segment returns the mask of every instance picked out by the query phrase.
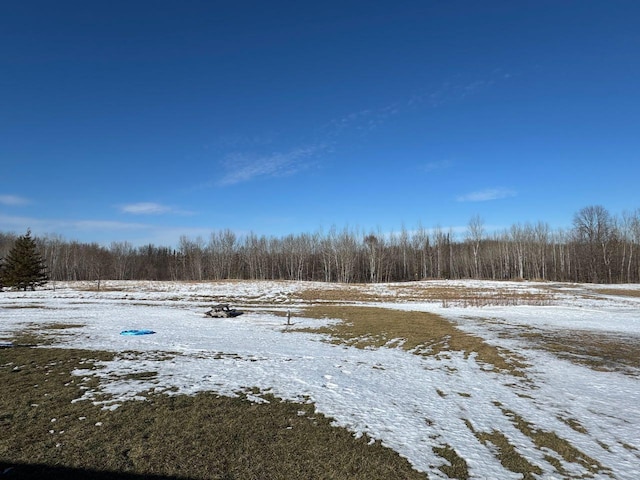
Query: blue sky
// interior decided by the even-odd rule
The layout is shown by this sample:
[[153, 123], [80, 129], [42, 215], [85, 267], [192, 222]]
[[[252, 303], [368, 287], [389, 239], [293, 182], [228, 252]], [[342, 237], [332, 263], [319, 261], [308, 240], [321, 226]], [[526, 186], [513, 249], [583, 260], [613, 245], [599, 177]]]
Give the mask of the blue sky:
[[180, 235], [206, 237], [220, 229], [277, 236], [346, 227], [386, 232], [423, 226], [462, 229], [477, 214], [489, 229], [502, 229], [517, 223], [544, 221], [554, 228], [569, 227], [574, 213], [587, 205], [603, 205], [613, 214], [640, 207], [638, 184], [640, 176], [640, 3], [635, 1], [487, 1], [317, 2], [104, 1], [3, 1], [0, 12], [0, 231], [58, 234], [67, 239], [109, 244], [113, 240], [176, 246]]

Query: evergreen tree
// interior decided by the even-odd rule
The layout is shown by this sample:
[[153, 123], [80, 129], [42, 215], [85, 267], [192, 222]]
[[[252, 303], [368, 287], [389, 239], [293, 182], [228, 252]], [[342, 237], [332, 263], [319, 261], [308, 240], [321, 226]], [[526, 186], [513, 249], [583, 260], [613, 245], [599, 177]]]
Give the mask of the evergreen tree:
[[37, 248], [35, 241], [31, 236], [30, 229], [25, 235], [17, 238], [12, 248], [5, 259], [0, 272], [0, 285], [23, 290], [29, 289], [34, 290], [36, 286], [41, 286], [47, 283], [48, 277], [43, 259]]

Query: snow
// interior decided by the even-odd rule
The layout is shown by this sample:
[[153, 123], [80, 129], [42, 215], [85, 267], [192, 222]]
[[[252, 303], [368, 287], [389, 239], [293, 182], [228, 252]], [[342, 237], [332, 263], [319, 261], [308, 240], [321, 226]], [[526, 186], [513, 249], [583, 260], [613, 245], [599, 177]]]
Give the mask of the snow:
[[[243, 392], [253, 401], [264, 402], [263, 393], [298, 402], [313, 402], [317, 410], [358, 436], [366, 434], [401, 454], [432, 478], [449, 478], [438, 469], [447, 463], [432, 448], [449, 445], [467, 462], [471, 478], [519, 478], [523, 475], [507, 470], [496, 457], [496, 447], [478, 440], [474, 432], [501, 432], [523, 457], [543, 470], [540, 478], [637, 478], [640, 449], [640, 372], [600, 372], [559, 358], [528, 343], [525, 339], [505, 333], [520, 329], [548, 332], [586, 331], [640, 340], [640, 298], [598, 294], [598, 288], [567, 284], [553, 285], [553, 301], [547, 305], [489, 306], [478, 308], [403, 300], [402, 285], [415, 289], [445, 285], [471, 289], [542, 292], [550, 286], [520, 282], [421, 282], [351, 287], [379, 297], [376, 307], [432, 312], [452, 320], [460, 329], [482, 337], [486, 342], [514, 351], [529, 365], [521, 378], [495, 369], [462, 352], [449, 351], [433, 356], [421, 356], [396, 348], [361, 349], [328, 343], [323, 336], [299, 330], [338, 320], [317, 320], [293, 315], [294, 326], [285, 326], [286, 319], [273, 313], [300, 306], [294, 295], [306, 289], [337, 288], [333, 285], [290, 282], [221, 282], [217, 283], [109, 282], [113, 289], [97, 292], [85, 290], [91, 284], [61, 283], [55, 289], [32, 292], [5, 292], [0, 295], [0, 342], [9, 349], [12, 334], [28, 327], [53, 337], [57, 347], [116, 351], [116, 360], [99, 363], [99, 370], [79, 369], [73, 373], [81, 378], [100, 377], [99, 389], [87, 389], [79, 401], [90, 400], [112, 410], [124, 401], [143, 400], [150, 391], [189, 395], [207, 390], [231, 397]], [[553, 432], [602, 467], [591, 472], [586, 461], [563, 459], [557, 452], [541, 446], [516, 426], [517, 418], [539, 432]], [[202, 314], [214, 298], [227, 298], [247, 313], [236, 319], [205, 319]], [[121, 337], [121, 330], [151, 329], [155, 335]], [[67, 324], [65, 329], [43, 329], [50, 324]], [[621, 290], [640, 290], [638, 285], [625, 285]], [[564, 473], [556, 470], [550, 459], [561, 464]], [[570, 421], [577, 421], [582, 428], [571, 428]]]

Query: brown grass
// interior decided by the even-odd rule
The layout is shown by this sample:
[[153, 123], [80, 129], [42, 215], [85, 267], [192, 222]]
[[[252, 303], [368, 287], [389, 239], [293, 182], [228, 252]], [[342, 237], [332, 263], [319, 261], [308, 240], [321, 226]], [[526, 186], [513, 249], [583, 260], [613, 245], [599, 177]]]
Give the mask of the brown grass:
[[538, 477], [533, 475], [542, 475], [542, 470], [538, 466], [531, 464], [528, 460], [518, 453], [514, 446], [510, 443], [505, 435], [496, 430], [490, 432], [480, 432], [475, 430], [470, 422], [466, 421], [467, 426], [481, 443], [485, 445], [492, 444], [497, 451], [496, 455], [501, 464], [508, 470], [523, 475], [522, 480], [533, 480]]
[[343, 320], [338, 324], [307, 330], [312, 332], [332, 336], [334, 343], [342, 343], [360, 348], [372, 347], [377, 348], [385, 346], [399, 347], [420, 355], [445, 355], [449, 351], [461, 351], [468, 355], [475, 353], [478, 361], [515, 375], [521, 376], [525, 365], [511, 352], [487, 344], [479, 337], [465, 333], [458, 329], [449, 321], [435, 314], [421, 312], [401, 311], [372, 307], [318, 305], [305, 308], [302, 315], [313, 318], [330, 318]]
[[520, 290], [501, 289], [469, 287], [462, 285], [451, 285], [447, 286], [439, 285], [426, 287], [413, 285], [394, 285], [392, 288], [398, 297], [410, 301], [427, 301], [439, 303], [445, 306], [480, 307], [487, 306], [539, 305], [548, 305], [554, 297], [550, 292], [528, 292]]
[[619, 296], [636, 298], [640, 298], [640, 290], [624, 289], [613, 289], [599, 288], [595, 290], [598, 294], [604, 295]]
[[567, 332], [563, 331], [545, 332], [527, 332], [520, 334], [531, 341], [537, 346], [571, 362], [587, 366], [598, 371], [616, 371], [634, 376], [640, 375], [640, 350], [637, 337], [625, 337], [617, 335], [608, 335], [604, 333], [596, 333], [580, 331]]
[[489, 306], [534, 305], [549, 305], [554, 297], [551, 290], [544, 292], [527, 292], [519, 290], [482, 288], [472, 288], [461, 285], [427, 285], [408, 284], [390, 285], [387, 290], [368, 291], [368, 286], [356, 284], [348, 285], [338, 284], [321, 289], [311, 288], [295, 294], [295, 298], [306, 302], [321, 303], [341, 303], [391, 301], [417, 301], [437, 303], [446, 306], [478, 307]]
[[378, 301], [382, 298], [380, 295], [371, 293], [366, 291], [366, 286], [355, 284], [348, 285], [344, 284], [328, 284], [326, 288], [317, 289], [311, 288], [293, 294], [295, 299], [310, 303], [336, 303], [367, 302]]
[[[536, 446], [542, 450], [548, 449], [554, 451], [563, 458], [566, 462], [579, 464], [588, 471], [594, 474], [599, 473], [606, 474], [610, 473], [610, 470], [601, 465], [598, 461], [588, 456], [576, 448], [567, 441], [558, 436], [555, 432], [540, 430], [536, 428], [517, 414], [502, 407], [503, 412], [522, 433], [532, 439]], [[545, 459], [556, 468], [559, 474], [567, 478], [570, 474], [563, 468], [561, 463], [554, 456], [546, 455]]]
[[14, 304], [16, 305], [4, 305], [0, 308], [5, 309], [12, 309], [10, 310], [17, 309], [51, 309], [51, 307], [43, 306], [44, 305], [30, 304], [18, 304], [20, 305]]
[[465, 460], [457, 454], [457, 452], [449, 445], [438, 447], [433, 447], [432, 449], [434, 453], [447, 460], [450, 464], [438, 468], [450, 478], [465, 480], [469, 478], [468, 466]]
[[[127, 402], [115, 411], [105, 411], [87, 401], [71, 402], [82, 395], [81, 385], [94, 387], [69, 373], [76, 368], [89, 368], [96, 360], [113, 360], [113, 353], [45, 348], [14, 348], [0, 349], [0, 378], [3, 388], [0, 398], [0, 465], [4, 468], [13, 467], [15, 478], [51, 478], [66, 472], [69, 478], [87, 478], [100, 472], [111, 472], [109, 478], [125, 478], [115, 474], [156, 475], [175, 478], [204, 479], [419, 479], [427, 476], [412, 469], [407, 461], [378, 442], [371, 444], [366, 436], [357, 439], [347, 430], [331, 426], [331, 419], [315, 412], [312, 404], [298, 404], [268, 397], [270, 403], [254, 404], [243, 398], [230, 398], [209, 394], [186, 396], [150, 395], [147, 401]], [[25, 339], [14, 338], [15, 343], [22, 343]]]

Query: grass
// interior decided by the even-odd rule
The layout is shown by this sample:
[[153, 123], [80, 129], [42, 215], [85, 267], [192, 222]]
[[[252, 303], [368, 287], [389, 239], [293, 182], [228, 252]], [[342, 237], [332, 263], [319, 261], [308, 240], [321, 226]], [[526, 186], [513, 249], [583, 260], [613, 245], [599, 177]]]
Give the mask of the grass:
[[385, 346], [400, 347], [419, 355], [445, 355], [450, 351], [463, 351], [466, 355], [475, 354], [477, 361], [520, 377], [525, 364], [511, 352], [487, 344], [479, 337], [462, 332], [446, 319], [431, 313], [392, 310], [373, 307], [322, 305], [316, 305], [304, 309], [302, 315], [314, 318], [332, 318], [343, 320], [333, 325], [306, 330], [315, 333], [329, 335], [335, 343], [342, 343], [360, 348], [379, 348]]
[[505, 288], [501, 289], [483, 288], [476, 287], [472, 288], [462, 285], [444, 285], [440, 283], [432, 285], [423, 283], [417, 284], [393, 284], [384, 290], [370, 290], [371, 285], [329, 285], [322, 289], [310, 288], [296, 293], [295, 297], [301, 301], [319, 303], [372, 302], [384, 300], [389, 301], [394, 301], [399, 299], [403, 301], [417, 301], [438, 303], [446, 307], [451, 306], [474, 307], [495, 306], [532, 305], [549, 305], [553, 298], [552, 290], [547, 289], [534, 292]]
[[[555, 432], [536, 429], [533, 425], [526, 421], [517, 414], [506, 409], [502, 409], [503, 413], [512, 420], [512, 422], [523, 434], [532, 439], [535, 445], [542, 451], [551, 450], [555, 452], [567, 462], [579, 464], [592, 474], [602, 473], [606, 474], [610, 473], [609, 469], [603, 467], [599, 462], [583, 453], [576, 448], [567, 441], [558, 436]], [[567, 478], [570, 474], [564, 468], [561, 463], [555, 456], [545, 455], [545, 459], [556, 468], [557, 472]]]
[[380, 294], [367, 291], [366, 286], [355, 284], [348, 285], [338, 284], [328, 284], [322, 288], [310, 288], [294, 293], [293, 298], [310, 303], [331, 303], [360, 302], [375, 301], [380, 300]]
[[[113, 353], [28, 347], [35, 345], [46, 346], [66, 330], [81, 325], [58, 323], [43, 326], [32, 325], [12, 341], [16, 347], [0, 349], [0, 380], [4, 386], [0, 398], [0, 471], [13, 466], [17, 478], [113, 478], [132, 480], [144, 478], [224, 479], [355, 478], [379, 479], [428, 478], [393, 451], [364, 436], [356, 439], [348, 430], [331, 426], [331, 419], [315, 412], [313, 404], [298, 404], [263, 395], [269, 403], [254, 404], [245, 397], [229, 398], [206, 392], [195, 396], [147, 394], [147, 401], [128, 401], [114, 411], [102, 410], [88, 401], [71, 402], [82, 396], [84, 387], [94, 388], [95, 378], [81, 379], [69, 373], [76, 368], [88, 369], [96, 361], [114, 359]], [[460, 285], [428, 285], [422, 284], [392, 285], [378, 291], [362, 285], [338, 285], [320, 289], [313, 288], [290, 294], [290, 300], [307, 304], [296, 316], [339, 319], [338, 323], [306, 331], [327, 335], [330, 341], [362, 348], [401, 348], [414, 354], [444, 358], [451, 352], [464, 352], [489, 368], [522, 377], [527, 366], [516, 353], [487, 344], [482, 338], [462, 332], [451, 322], [435, 314], [399, 311], [360, 305], [356, 302], [397, 301], [429, 301], [446, 306], [547, 305], [554, 299], [552, 286], [532, 292], [471, 288]], [[516, 333], [536, 348], [547, 350], [562, 358], [599, 370], [618, 371], [636, 376], [640, 370], [640, 354], [636, 339], [592, 334], [588, 332], [542, 332], [527, 328]], [[612, 472], [553, 432], [540, 429], [496, 402], [503, 415], [541, 452], [560, 478], [574, 478], [563, 466], [563, 462], [579, 465], [591, 476], [611, 476]], [[492, 450], [503, 467], [527, 480], [541, 477], [540, 467], [531, 463], [502, 431], [476, 431], [470, 419], [465, 422], [479, 442]], [[449, 478], [466, 479], [470, 476], [468, 463], [456, 452], [455, 445], [436, 445], [431, 450], [447, 462], [438, 469]], [[557, 418], [578, 433], [589, 433], [577, 418]], [[151, 371], [127, 375], [128, 380], [152, 380], [157, 373]], [[598, 294], [638, 296], [638, 291], [598, 290]], [[238, 302], [254, 301], [260, 306], [266, 299], [238, 297]], [[450, 395], [467, 399], [470, 394], [462, 391]], [[625, 449], [637, 451], [634, 445], [622, 444]], [[218, 352], [219, 358], [235, 355]], [[442, 390], [436, 390], [442, 398], [448, 395]]]
[[432, 449], [434, 453], [447, 460], [449, 464], [438, 468], [450, 478], [465, 480], [469, 478], [468, 466], [465, 460], [457, 454], [457, 453], [450, 445], [443, 445], [445, 446], [433, 447]]
[[[209, 393], [192, 396], [150, 395], [147, 401], [127, 402], [115, 411], [105, 411], [87, 401], [71, 402], [82, 395], [81, 380], [70, 373], [75, 368], [90, 368], [96, 361], [113, 359], [113, 353], [47, 348], [14, 347], [0, 350], [0, 380], [4, 388], [0, 400], [0, 469], [13, 468], [16, 478], [43, 478], [47, 477], [142, 478], [154, 475], [158, 478], [219, 479], [390, 479], [425, 479], [426, 475], [413, 470], [410, 464], [393, 451], [366, 437], [355, 438], [348, 430], [331, 426], [331, 419], [315, 412], [312, 404], [298, 404], [268, 397], [270, 403], [254, 404], [243, 398], [228, 398]], [[35, 340], [32, 336], [13, 339], [15, 345]]]
[[[324, 317], [342, 319], [340, 323], [315, 329], [311, 331], [330, 336], [333, 342], [346, 344], [361, 348], [399, 347], [423, 355], [441, 355], [453, 350], [477, 354], [477, 360], [513, 375], [521, 375], [525, 365], [511, 353], [486, 344], [479, 338], [456, 329], [453, 324], [435, 314], [395, 311], [371, 307], [317, 305], [305, 309], [304, 315], [319, 318]], [[577, 449], [554, 432], [538, 430], [515, 413], [502, 408], [503, 414], [542, 451], [553, 451], [556, 455], [544, 455], [546, 459], [564, 479], [571, 477], [557, 458], [561, 458], [566, 462], [579, 464], [592, 474], [609, 474], [609, 470]], [[533, 464], [524, 457], [501, 431], [481, 432], [474, 429], [468, 420], [467, 425], [481, 443], [492, 448], [504, 468], [521, 475], [524, 480], [533, 480], [543, 474], [540, 467]], [[450, 445], [434, 447], [433, 451], [449, 463], [439, 469], [451, 478], [468, 479], [468, 468], [464, 459], [459, 456]], [[608, 344], [603, 338], [594, 337], [580, 343], [583, 349], [588, 347], [593, 356], [602, 359], [609, 355], [611, 359], [615, 358], [616, 343]], [[587, 432], [577, 419], [568, 418], [560, 420], [579, 433]], [[637, 362], [638, 349], [630, 345], [622, 357], [630, 363]], [[459, 396], [468, 397], [468, 393], [458, 392]], [[562, 349], [566, 352], [568, 345], [563, 345]], [[444, 393], [438, 390], [439, 394], [444, 397]], [[573, 343], [572, 348], [580, 348]]]
[[540, 291], [534, 292], [504, 288], [488, 288], [470, 287], [462, 285], [439, 285], [427, 286], [413, 285], [409, 287], [402, 285], [391, 287], [395, 294], [404, 300], [417, 301], [426, 301], [439, 303], [445, 307], [451, 306], [472, 307], [497, 306], [532, 305], [549, 305], [553, 297], [550, 291]]
[[560, 331], [548, 332], [532, 331], [521, 333], [522, 336], [541, 348], [571, 362], [587, 366], [598, 371], [615, 371], [634, 376], [640, 375], [640, 351], [637, 338], [578, 331], [566, 332]]
[[598, 288], [594, 290], [599, 294], [604, 295], [620, 296], [636, 298], [640, 298], [640, 290], [624, 289], [616, 289]]
[[485, 445], [492, 444], [496, 453], [496, 455], [501, 464], [508, 470], [522, 475], [522, 480], [533, 480], [544, 472], [539, 467], [532, 464], [517, 452], [516, 448], [510, 443], [505, 435], [496, 430], [489, 432], [480, 432], [475, 430], [470, 422], [466, 421], [467, 426], [474, 434], [479, 441]]

